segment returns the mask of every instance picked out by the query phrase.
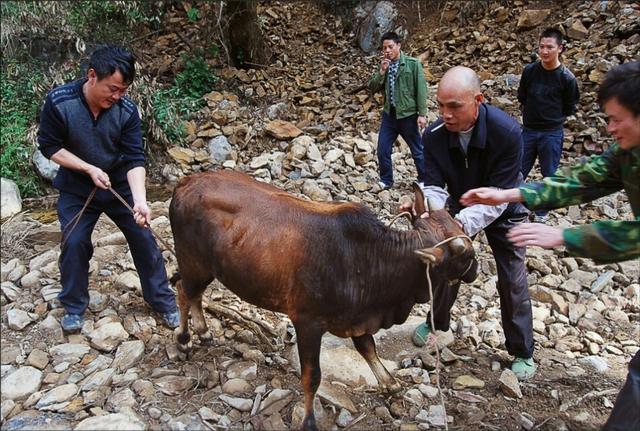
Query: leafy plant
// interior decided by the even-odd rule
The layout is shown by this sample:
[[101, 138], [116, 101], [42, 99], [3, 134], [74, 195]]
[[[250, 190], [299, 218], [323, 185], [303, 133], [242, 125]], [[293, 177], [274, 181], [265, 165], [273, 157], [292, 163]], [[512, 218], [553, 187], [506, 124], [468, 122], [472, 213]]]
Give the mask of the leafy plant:
[[180, 93], [184, 96], [198, 98], [209, 92], [217, 80], [212, 68], [201, 55], [196, 54], [194, 55], [183, 55], [184, 69], [176, 75], [175, 83], [178, 88]]
[[34, 148], [27, 138], [30, 125], [36, 117], [41, 96], [34, 91], [34, 83], [42, 79], [40, 73], [35, 73], [24, 65], [10, 63], [3, 66], [3, 72], [0, 78], [1, 95], [0, 108], [1, 113], [0, 120], [0, 175], [14, 181], [18, 186], [23, 197], [37, 196], [42, 191], [42, 182], [31, 167], [30, 158]]
[[198, 21], [199, 17], [199, 11], [197, 8], [191, 7], [187, 12], [187, 19], [188, 17], [189, 21], [194, 22]]

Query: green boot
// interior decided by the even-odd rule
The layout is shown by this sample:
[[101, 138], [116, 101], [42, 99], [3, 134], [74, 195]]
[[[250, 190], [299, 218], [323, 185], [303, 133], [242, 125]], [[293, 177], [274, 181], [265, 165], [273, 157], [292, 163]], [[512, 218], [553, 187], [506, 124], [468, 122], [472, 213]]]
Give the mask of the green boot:
[[416, 346], [421, 347], [425, 345], [429, 335], [431, 331], [430, 325], [425, 322], [418, 325], [413, 334], [412, 341]]
[[516, 357], [512, 364], [511, 369], [520, 381], [530, 379], [535, 374], [536, 368], [533, 358], [522, 358]]

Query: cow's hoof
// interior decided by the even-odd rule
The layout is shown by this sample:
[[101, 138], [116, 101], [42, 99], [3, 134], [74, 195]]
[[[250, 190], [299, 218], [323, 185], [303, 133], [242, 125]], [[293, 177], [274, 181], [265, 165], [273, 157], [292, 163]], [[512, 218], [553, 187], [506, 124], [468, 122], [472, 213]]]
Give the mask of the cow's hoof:
[[384, 387], [385, 391], [390, 395], [396, 394], [402, 390], [402, 387], [400, 383], [396, 382], [393, 383]]
[[174, 332], [175, 339], [177, 346], [180, 351], [185, 353], [190, 351], [192, 347], [191, 337], [188, 331], [182, 332], [181, 333], [180, 328], [176, 328]]
[[193, 344], [190, 340], [189, 342], [185, 344], [177, 343], [177, 347], [179, 351], [183, 353], [187, 353], [191, 352], [193, 345]]
[[212, 346], [213, 344], [213, 337], [210, 331], [206, 331], [205, 333], [199, 335], [199, 337], [201, 345], [208, 346]]

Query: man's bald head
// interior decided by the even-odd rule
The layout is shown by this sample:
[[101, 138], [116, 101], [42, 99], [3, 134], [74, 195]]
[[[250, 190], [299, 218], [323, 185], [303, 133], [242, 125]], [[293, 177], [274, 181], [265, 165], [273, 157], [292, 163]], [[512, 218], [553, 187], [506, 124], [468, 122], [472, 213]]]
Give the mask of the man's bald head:
[[479, 113], [479, 107], [483, 100], [483, 96], [480, 87], [480, 80], [474, 71], [467, 67], [457, 66], [448, 70], [442, 78], [439, 84], [436, 97], [443, 120], [447, 129], [452, 132], [459, 132], [468, 130], [474, 125]]
[[480, 80], [476, 73], [470, 68], [462, 66], [455, 66], [447, 71], [442, 78], [439, 85], [439, 88], [444, 87], [450, 88], [452, 87], [465, 92], [469, 91], [474, 95], [481, 92], [480, 84]]

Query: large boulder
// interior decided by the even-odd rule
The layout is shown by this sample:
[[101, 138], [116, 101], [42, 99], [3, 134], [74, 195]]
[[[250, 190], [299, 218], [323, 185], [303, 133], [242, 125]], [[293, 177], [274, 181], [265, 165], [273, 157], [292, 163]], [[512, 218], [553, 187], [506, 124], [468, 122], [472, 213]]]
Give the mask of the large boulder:
[[32, 156], [32, 160], [37, 172], [41, 177], [50, 181], [53, 181], [59, 169], [59, 165], [53, 161], [48, 159], [42, 154], [40, 150], [36, 149]]
[[376, 53], [380, 48], [380, 37], [386, 32], [395, 30], [398, 32], [396, 21], [398, 14], [396, 7], [392, 2], [386, 1], [380, 1], [371, 7], [373, 2], [366, 4], [356, 13], [365, 16], [358, 28], [357, 37], [360, 48], [367, 53]]
[[3, 219], [10, 217], [22, 211], [22, 202], [19, 189], [13, 181], [5, 178], [1, 178], [0, 203], [0, 218]]

